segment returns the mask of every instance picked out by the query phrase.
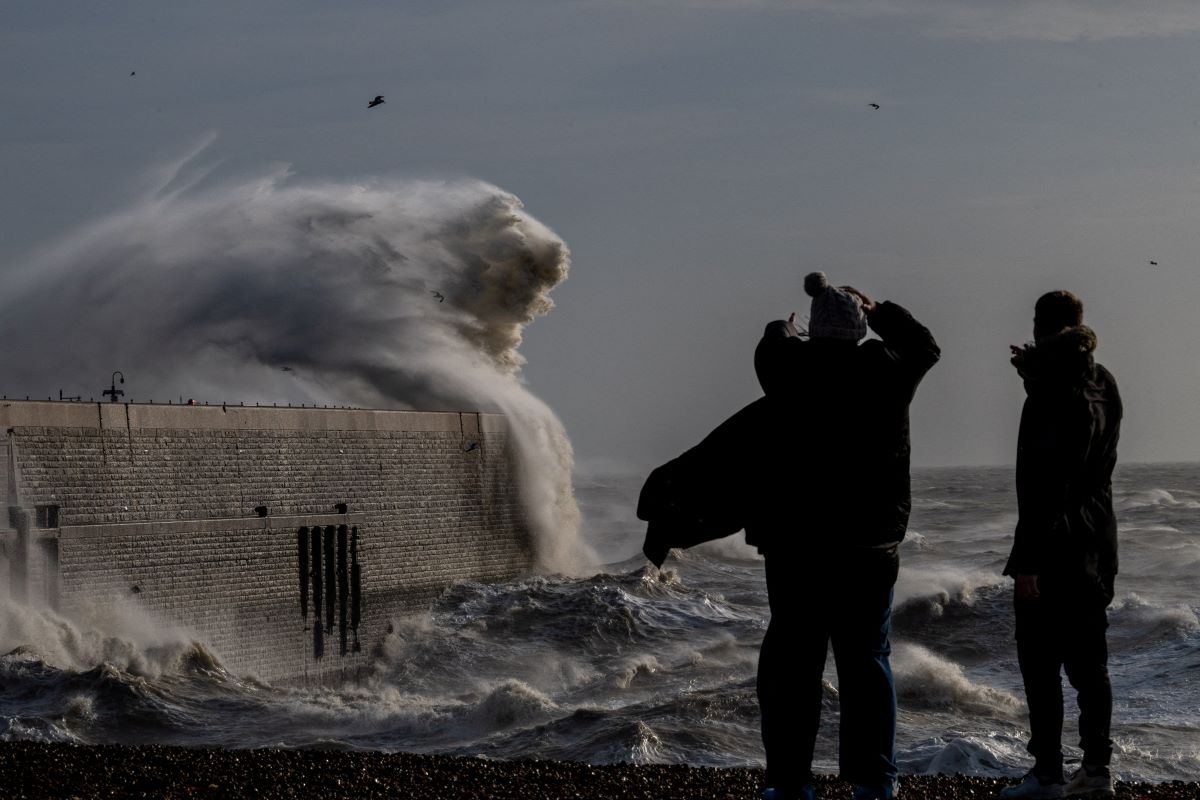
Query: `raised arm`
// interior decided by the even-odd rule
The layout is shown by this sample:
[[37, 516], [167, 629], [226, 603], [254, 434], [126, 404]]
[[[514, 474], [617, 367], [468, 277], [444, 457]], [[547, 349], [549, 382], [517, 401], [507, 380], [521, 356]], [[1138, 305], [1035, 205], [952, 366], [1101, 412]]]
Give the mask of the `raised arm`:
[[886, 355], [914, 390], [925, 374], [940, 358], [940, 350], [929, 329], [919, 322], [904, 307], [889, 301], [866, 305], [868, 325], [881, 339]]
[[768, 323], [755, 351], [754, 364], [757, 377], [765, 395], [770, 398], [781, 399], [798, 390], [800, 376], [799, 361], [803, 358], [804, 342], [795, 333], [794, 323], [790, 320], [776, 320]]

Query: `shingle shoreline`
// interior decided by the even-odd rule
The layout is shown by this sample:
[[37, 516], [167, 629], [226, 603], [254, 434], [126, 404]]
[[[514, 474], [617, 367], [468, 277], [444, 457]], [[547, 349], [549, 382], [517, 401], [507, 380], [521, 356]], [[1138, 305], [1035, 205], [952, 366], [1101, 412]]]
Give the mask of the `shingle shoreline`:
[[[534, 800], [566, 798], [720, 800], [755, 800], [764, 780], [762, 770], [705, 768], [680, 765], [591, 765], [573, 762], [519, 761], [343, 750], [235, 750], [140, 746], [85, 746], [15, 741], [0, 743], [0, 787], [5, 798], [313, 798], [394, 798], [429, 799], [484, 798]], [[953, 776], [915, 776], [902, 778], [902, 797], [935, 800], [984, 800], [1010, 782], [996, 779]], [[1200, 783], [1175, 783], [1118, 785], [1118, 799], [1200, 798]], [[819, 796], [831, 800], [850, 797], [849, 786], [829, 777], [820, 781]]]

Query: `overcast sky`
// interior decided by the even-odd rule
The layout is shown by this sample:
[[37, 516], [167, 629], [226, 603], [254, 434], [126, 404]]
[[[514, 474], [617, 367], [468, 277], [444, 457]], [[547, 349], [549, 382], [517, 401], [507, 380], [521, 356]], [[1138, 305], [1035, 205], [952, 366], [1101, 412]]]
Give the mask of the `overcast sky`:
[[[527, 330], [525, 379], [562, 417], [582, 464], [652, 464], [670, 459], [759, 393], [751, 357], [765, 321], [808, 310], [800, 280], [811, 269], [903, 305], [932, 328], [944, 352], [913, 405], [914, 460], [920, 464], [1010, 464], [1023, 392], [1007, 360], [1007, 346], [1029, 339], [1033, 300], [1048, 289], [1078, 292], [1127, 403], [1122, 452], [1126, 461], [1196, 460], [1200, 455], [1200, 336], [1193, 320], [1200, 287], [1200, 11], [1194, 2], [846, 0], [688, 0], [508, 2], [92, 2], [6, 0], [0, 12], [0, 271], [14, 269], [61, 234], [125, 204], [142, 189], [147, 169], [218, 133], [208, 155], [232, 176], [285, 162], [303, 179], [480, 178], [516, 195], [573, 250], [572, 276], [553, 294], [558, 307]], [[4, 387], [11, 394], [44, 394], [58, 387]], [[388, 102], [368, 112], [365, 101], [378, 93]], [[114, 367], [98, 365], [97, 383]]]

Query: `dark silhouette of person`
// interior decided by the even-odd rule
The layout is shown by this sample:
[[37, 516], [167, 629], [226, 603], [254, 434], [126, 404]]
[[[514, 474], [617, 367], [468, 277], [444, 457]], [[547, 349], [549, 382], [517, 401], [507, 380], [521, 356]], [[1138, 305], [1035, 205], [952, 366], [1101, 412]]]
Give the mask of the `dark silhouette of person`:
[[[1103, 797], [1114, 793], [1110, 773], [1112, 692], [1107, 667], [1107, 607], [1112, 601], [1117, 570], [1117, 530], [1111, 486], [1123, 409], [1115, 378], [1093, 358], [1097, 335], [1083, 323], [1083, 303], [1068, 291], [1043, 294], [1035, 304], [1033, 344], [1011, 348], [1013, 363], [1027, 390], [1018, 437], [1016, 480], [1019, 514], [1012, 550], [1003, 574], [1015, 578], [1015, 611], [1018, 660], [1026, 691], [1031, 733], [1028, 748], [1036, 763], [1021, 782], [1000, 792], [1004, 798], [1055, 798], [1078, 792]], [[1062, 669], [1077, 692], [1083, 764], [1064, 786], [1061, 741], [1064, 711], [1061, 675]]]
[[[755, 367], [775, 424], [775, 451], [785, 455], [773, 468], [751, 539], [764, 555], [771, 619], [761, 648], [757, 685], [767, 766], [766, 799], [814, 798], [811, 767], [823, 701], [822, 675], [830, 642], [836, 662], [840, 705], [840, 773], [854, 788], [854, 800], [888, 800], [895, 796], [897, 776], [895, 757], [896, 694], [889, 662], [892, 598], [899, 567], [899, 545], [906, 533], [911, 504], [909, 408], [920, 380], [939, 359], [941, 353], [930, 331], [901, 306], [890, 302], [875, 303], [853, 287], [832, 287], [822, 272], [805, 277], [805, 291], [813, 298], [806, 339], [796, 333], [792, 319], [769, 323], [755, 353]], [[870, 327], [880, 338], [861, 342]]]

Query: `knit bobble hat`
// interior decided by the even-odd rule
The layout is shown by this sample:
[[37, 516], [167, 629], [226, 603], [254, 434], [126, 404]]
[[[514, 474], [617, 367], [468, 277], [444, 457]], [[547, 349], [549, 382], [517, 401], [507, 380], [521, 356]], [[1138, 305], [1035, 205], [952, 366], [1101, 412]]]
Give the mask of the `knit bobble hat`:
[[858, 341], [867, 335], [867, 322], [859, 298], [841, 289], [830, 286], [826, 275], [822, 272], [812, 272], [804, 278], [804, 290], [812, 299], [808, 329], [809, 337]]

